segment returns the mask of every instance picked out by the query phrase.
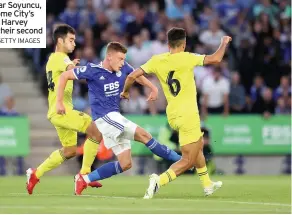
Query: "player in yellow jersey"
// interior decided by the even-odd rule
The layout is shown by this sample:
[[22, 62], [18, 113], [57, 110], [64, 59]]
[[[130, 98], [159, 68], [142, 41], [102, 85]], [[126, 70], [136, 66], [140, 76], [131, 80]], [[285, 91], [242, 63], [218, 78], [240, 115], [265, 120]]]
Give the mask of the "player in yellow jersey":
[[[84, 113], [74, 110], [72, 102], [73, 81], [69, 81], [66, 87], [64, 95], [64, 103], [66, 110], [66, 114], [61, 115], [57, 113], [56, 104], [57, 106], [57, 88], [60, 77], [63, 72], [74, 68], [79, 61], [78, 59], [71, 61], [67, 54], [72, 53], [75, 47], [75, 31], [70, 25], [63, 24], [56, 27], [53, 34], [53, 38], [56, 46], [55, 48], [55, 52], [51, 54], [46, 66], [46, 72], [48, 84], [48, 89], [49, 93], [48, 98], [49, 108], [47, 116], [49, 120], [55, 127], [62, 145], [62, 148], [55, 151], [36, 169], [30, 168], [27, 171], [27, 185], [26, 187], [29, 194], [32, 194], [35, 186], [39, 181], [39, 179], [44, 173], [57, 167], [66, 160], [75, 156], [77, 149], [77, 132], [81, 132], [86, 133], [89, 137], [85, 143], [84, 148], [84, 155], [82, 168], [80, 173], [85, 174], [91, 172], [91, 166], [97, 153], [98, 145], [102, 138], [101, 134], [92, 121], [90, 116]], [[102, 185], [98, 182], [94, 182], [89, 185], [93, 187], [99, 187]]]
[[217, 51], [211, 55], [197, 55], [193, 53], [185, 52], [186, 40], [186, 33], [184, 29], [178, 28], [173, 28], [167, 32], [169, 51], [170, 52], [154, 56], [147, 62], [128, 76], [125, 84], [123, 93], [121, 95], [122, 98], [129, 99], [129, 89], [136, 79], [145, 73], [154, 73], [159, 79], [168, 103], [166, 112], [168, 121], [172, 128], [179, 132], [179, 139], [182, 155], [182, 159], [175, 163], [165, 172], [160, 175], [152, 174], [150, 177], [150, 183], [144, 197], [146, 199], [151, 199], [161, 186], [165, 185], [170, 182], [190, 168], [195, 167], [202, 183], [205, 195], [211, 195], [214, 191], [222, 186], [222, 181], [212, 182], [209, 177], [203, 153], [203, 143], [202, 139], [203, 133], [201, 132], [200, 119], [197, 103], [196, 94], [196, 88], [193, 71], [195, 66], [200, 66], [219, 63], [223, 58], [227, 45], [231, 41], [231, 37], [225, 36], [221, 39], [221, 44]]

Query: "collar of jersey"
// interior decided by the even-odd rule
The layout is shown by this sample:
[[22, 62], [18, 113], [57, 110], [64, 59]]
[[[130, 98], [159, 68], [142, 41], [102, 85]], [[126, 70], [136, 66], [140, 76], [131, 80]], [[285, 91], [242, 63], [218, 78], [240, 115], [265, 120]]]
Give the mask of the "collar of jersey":
[[103, 62], [101, 60], [100, 64], [101, 68], [102, 68], [108, 72], [110, 73], [114, 73], [113, 72], [109, 70], [104, 68], [103, 66]]

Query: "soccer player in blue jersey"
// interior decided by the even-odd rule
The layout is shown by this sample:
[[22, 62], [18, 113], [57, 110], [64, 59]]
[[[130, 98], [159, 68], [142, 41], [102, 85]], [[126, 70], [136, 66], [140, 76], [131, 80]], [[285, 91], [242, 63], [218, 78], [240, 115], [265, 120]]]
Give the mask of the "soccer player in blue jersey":
[[[112, 42], [108, 44], [105, 59], [97, 65], [90, 63], [85, 66], [73, 69], [63, 73], [60, 78], [57, 95], [57, 114], [66, 114], [66, 110], [63, 101], [64, 90], [68, 80], [83, 79], [87, 80], [88, 86], [89, 100], [93, 119], [97, 127], [102, 134], [106, 148], [111, 149], [117, 157], [118, 161], [107, 163], [87, 175], [76, 174], [75, 178], [75, 194], [80, 195], [90, 182], [105, 179], [130, 169], [132, 165], [131, 156], [131, 146], [130, 141], [133, 140], [143, 143], [156, 155], [162, 158], [176, 162], [182, 157], [174, 151], [156, 141], [151, 135], [142, 128], [127, 119], [120, 114], [120, 93], [122, 92], [126, 78], [134, 69], [125, 60], [127, 49], [121, 44], [117, 42]], [[136, 80], [139, 83], [150, 88], [152, 90], [147, 100], [156, 100], [158, 91], [156, 87], [147, 79], [143, 76]]]

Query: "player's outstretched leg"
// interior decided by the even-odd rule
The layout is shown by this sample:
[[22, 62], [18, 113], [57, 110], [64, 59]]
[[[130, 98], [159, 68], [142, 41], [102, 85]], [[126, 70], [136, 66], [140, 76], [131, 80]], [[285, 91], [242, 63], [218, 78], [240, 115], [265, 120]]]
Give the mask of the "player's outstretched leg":
[[153, 198], [154, 194], [158, 191], [160, 187], [165, 185], [174, 180], [180, 175], [195, 165], [195, 162], [197, 158], [198, 154], [201, 149], [203, 144], [202, 139], [201, 137], [197, 142], [192, 143], [185, 145], [181, 146], [182, 155], [181, 159], [172, 165], [170, 167], [167, 171], [158, 176], [159, 175], [153, 174], [151, 175], [149, 181], [149, 187], [148, 187], [144, 196], [144, 199], [149, 199]]
[[[91, 172], [91, 167], [93, 163], [96, 156], [98, 150], [99, 144], [101, 141], [101, 135], [94, 122], [91, 122], [91, 125], [87, 128], [86, 133], [89, 137], [85, 142], [84, 145], [84, 152], [81, 170], [80, 169], [80, 174], [87, 174]], [[90, 187], [97, 188], [102, 187], [102, 184], [97, 181], [95, 181], [88, 184]]]
[[100, 144], [93, 139], [89, 138], [87, 138], [84, 144], [83, 150], [84, 152], [82, 163], [82, 168], [81, 166], [80, 173], [83, 174], [87, 174], [91, 172], [91, 167], [96, 157], [98, 151], [99, 145]]
[[[60, 165], [66, 160], [76, 156], [76, 152], [77, 148], [76, 143], [77, 133], [69, 129], [63, 128], [58, 128], [57, 131], [61, 141], [63, 148], [55, 151], [36, 169], [30, 168], [26, 171], [27, 179], [26, 186], [27, 192], [31, 195], [36, 185], [40, 181], [40, 177], [50, 170], [54, 169]], [[86, 133], [95, 141], [99, 143], [102, 139], [102, 135], [96, 127], [94, 123], [91, 123], [91, 119], [88, 117], [89, 123], [85, 124], [85, 128], [81, 128], [82, 132]], [[99, 187], [102, 185], [98, 182], [94, 182], [93, 187]]]
[[79, 174], [75, 176], [75, 195], [81, 195], [84, 189], [86, 189], [88, 184], [98, 180], [102, 180], [110, 177], [114, 175], [119, 174], [131, 168], [132, 166], [131, 154], [131, 150], [127, 149], [119, 154], [117, 154], [118, 161], [106, 163], [89, 174], [87, 175], [83, 175]]
[[[98, 142], [93, 139], [89, 138], [85, 141], [84, 146], [84, 152], [83, 156], [82, 165], [80, 172], [80, 174], [84, 175], [90, 173], [91, 171], [91, 167], [93, 163], [97, 153], [99, 145], [99, 142]], [[88, 184], [90, 187], [97, 188], [102, 187], [102, 184], [97, 181], [95, 181]]]
[[26, 188], [30, 196], [33, 192], [35, 185], [41, 180], [39, 180], [42, 175], [46, 172], [51, 170], [57, 167], [63, 163], [64, 161], [73, 157], [76, 155], [76, 146], [77, 145], [73, 146], [64, 147], [61, 149], [55, 151], [36, 169], [30, 168], [26, 171], [27, 179]]
[[156, 140], [147, 132], [142, 128], [138, 126], [135, 132], [134, 139], [144, 144], [145, 144], [146, 147], [150, 149], [152, 153], [164, 159], [176, 162], [181, 159], [181, 156], [174, 151], [170, 149], [166, 146], [161, 144]]
[[208, 196], [213, 194], [217, 189], [221, 188], [223, 183], [220, 181], [214, 182], [210, 179], [206, 165], [205, 158], [202, 150], [201, 149], [198, 155], [195, 164], [196, 170], [200, 179], [202, 185], [204, 190], [205, 196]]

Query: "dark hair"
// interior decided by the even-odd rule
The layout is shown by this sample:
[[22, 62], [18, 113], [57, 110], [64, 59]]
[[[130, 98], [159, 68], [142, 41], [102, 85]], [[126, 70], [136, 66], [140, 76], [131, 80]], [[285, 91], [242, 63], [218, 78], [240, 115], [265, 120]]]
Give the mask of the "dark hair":
[[172, 28], [167, 32], [168, 42], [169, 46], [173, 48], [180, 46], [184, 41], [186, 38], [186, 32], [183, 28], [179, 28], [176, 27]]
[[125, 54], [127, 53], [127, 48], [125, 46], [118, 42], [110, 42], [109, 44], [108, 42], [107, 48], [107, 52], [112, 51], [121, 52]]
[[53, 35], [53, 40], [56, 46], [58, 39], [59, 38], [65, 39], [64, 38], [68, 35], [66, 34], [70, 33], [75, 35], [76, 33], [74, 29], [74, 28], [69, 25], [65, 24], [59, 24], [61, 25], [57, 25], [54, 30]]

